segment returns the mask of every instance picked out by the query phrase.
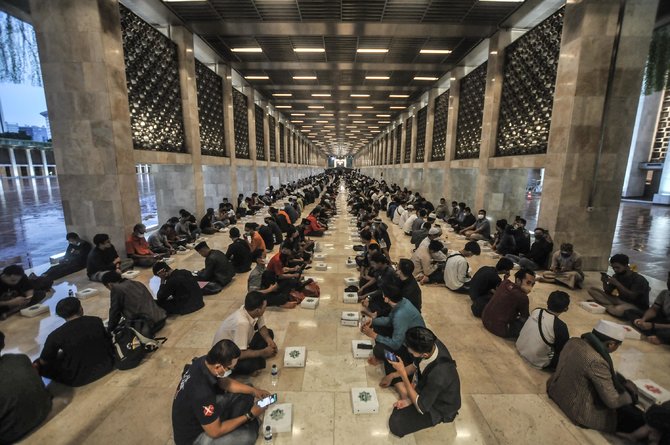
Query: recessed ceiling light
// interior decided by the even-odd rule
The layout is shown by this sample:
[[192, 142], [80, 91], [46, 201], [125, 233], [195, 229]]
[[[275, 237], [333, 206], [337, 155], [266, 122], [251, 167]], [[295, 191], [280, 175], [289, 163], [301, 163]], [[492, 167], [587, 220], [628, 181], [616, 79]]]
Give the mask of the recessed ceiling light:
[[245, 79], [250, 80], [268, 80], [269, 78], [268, 76], [264, 76], [260, 75], [256, 76], [257, 75], [253, 75], [251, 76], [245, 76]]
[[403, 106], [391, 106], [390, 109], [404, 109], [407, 107]]
[[331, 97], [331, 94], [329, 93], [312, 93], [311, 96], [314, 97]]
[[348, 117], [362, 117], [362, 114], [348, 114]]
[[365, 121], [360, 120], [356, 120], [354, 121], [352, 122], [354, 123], [358, 123], [356, 124], [361, 123], [365, 123]]
[[305, 116], [305, 114], [303, 113], [291, 113], [291, 116]]
[[355, 125], [348, 125], [350, 126], [346, 126], [346, 128], [359, 128]]
[[357, 51], [359, 53], [386, 53], [390, 50], [387, 49], [379, 48], [358, 48]]
[[366, 98], [371, 96], [368, 94], [350, 94], [350, 97], [355, 98]]
[[365, 79], [368, 80], [389, 80], [390, 78], [390, 76], [366, 76]]
[[296, 80], [315, 80], [318, 78], [315, 76], [293, 76], [293, 79]]
[[380, 127], [376, 126], [368, 126], [369, 129], [377, 129]]
[[421, 51], [420, 49], [420, 54], [449, 54], [453, 51], [445, 49], [422, 49]]
[[299, 53], [321, 53], [325, 52], [325, 48], [311, 47], [297, 47], [299, 48], [294, 48], [294, 52]]
[[262, 48], [258, 47], [248, 47], [246, 48], [243, 47], [239, 48], [232, 48], [231, 51], [237, 53], [259, 53], [263, 52]]
[[409, 95], [403, 94], [391, 94], [390, 93], [389, 98], [409, 98]]
[[490, 50], [490, 54], [492, 55], [496, 55], [499, 53], [495, 50], [491, 51]]
[[378, 121], [378, 123], [383, 124], [387, 124], [391, 122], [389, 121]]
[[305, 121], [301, 120], [291, 120], [291, 123], [302, 123]]
[[289, 105], [288, 105], [276, 105], [275, 108], [280, 109], [289, 109], [293, 107]]
[[322, 109], [325, 107], [321, 105], [311, 105], [307, 107], [309, 108], [307, 109]]
[[316, 123], [328, 123], [328, 121], [326, 120], [317, 120]]
[[357, 109], [371, 109], [374, 107], [372, 106], [357, 106]]
[[319, 116], [326, 117], [333, 117], [333, 114], [331, 113], [320, 113]]
[[313, 126], [311, 125], [303, 125], [302, 128], [313, 128]]
[[329, 129], [335, 128], [335, 126], [333, 125], [327, 125], [323, 127]]
[[392, 115], [388, 114], [376, 114], [376, 117], [389, 117]]
[[292, 93], [273, 93], [272, 95], [275, 97], [292, 97]]
[[436, 81], [440, 79], [437, 77], [419, 76], [415, 76], [413, 80], [420, 81]]
[[382, 131], [378, 130], [372, 130], [371, 133], [379, 133]]

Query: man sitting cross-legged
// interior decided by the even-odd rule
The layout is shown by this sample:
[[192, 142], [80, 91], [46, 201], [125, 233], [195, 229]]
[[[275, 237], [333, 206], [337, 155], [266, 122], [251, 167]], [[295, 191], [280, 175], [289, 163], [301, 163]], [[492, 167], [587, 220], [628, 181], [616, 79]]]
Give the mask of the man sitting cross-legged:
[[634, 326], [641, 330], [646, 337], [647, 341], [653, 344], [670, 344], [670, 273], [669, 271], [666, 284], [668, 289], [662, 291], [657, 297], [652, 306], [645, 312], [641, 318], [634, 320]]
[[251, 374], [266, 367], [266, 359], [276, 356], [278, 350], [277, 346], [273, 340], [274, 336], [273, 331], [267, 328], [263, 315], [267, 307], [265, 296], [260, 292], [254, 291], [247, 294], [243, 305], [224, 320], [214, 336], [213, 345], [224, 339], [232, 340], [241, 351], [240, 358], [234, 371], [235, 374]]
[[203, 296], [203, 292], [193, 274], [189, 270], [178, 269], [172, 270], [165, 262], [161, 261], [153, 265], [153, 274], [161, 279], [160, 287], [157, 293], [157, 304], [166, 311], [167, 315], [177, 314], [182, 315], [192, 313], [204, 307]]
[[469, 284], [470, 280], [469, 271], [469, 265], [466, 258], [470, 257], [474, 255], [479, 255], [481, 251], [479, 244], [475, 241], [470, 241], [465, 244], [464, 248], [459, 251], [448, 251], [444, 268], [444, 282], [447, 288], [455, 292], [468, 294], [469, 290]]

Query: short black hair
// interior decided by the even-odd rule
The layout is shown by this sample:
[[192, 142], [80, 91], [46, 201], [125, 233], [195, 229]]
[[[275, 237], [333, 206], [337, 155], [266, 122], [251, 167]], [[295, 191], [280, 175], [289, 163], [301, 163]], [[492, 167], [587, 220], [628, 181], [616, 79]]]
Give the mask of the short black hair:
[[197, 251], [199, 251], [205, 248], [209, 248], [208, 244], [204, 241], [199, 242], [194, 248]]
[[255, 230], [258, 228], [258, 224], [257, 224], [254, 222], [246, 222], [244, 228], [247, 229]]
[[522, 268], [516, 272], [514, 276], [516, 281], [517, 280], [523, 280], [527, 274], [528, 275], [534, 276], [536, 275], [534, 271], [529, 269], [523, 268]]
[[372, 235], [370, 231], [369, 230], [365, 230], [360, 233], [361, 240], [369, 241], [372, 239]]
[[102, 233], [100, 234], [96, 234], [93, 238], [93, 243], [97, 246], [98, 246], [104, 243], [110, 239], [109, 235], [107, 234]]
[[133, 228], [133, 232], [135, 232], [141, 228], [143, 227], [147, 227], [144, 224], [138, 223], [139, 224], [135, 224]]
[[550, 293], [547, 302], [547, 306], [550, 311], [559, 313], [564, 312], [568, 309], [570, 302], [570, 295], [563, 291], [557, 290]]
[[232, 227], [231, 229], [230, 227], [229, 233], [230, 237], [235, 238], [241, 237], [240, 236], [240, 230], [236, 227]]
[[466, 211], [471, 213], [471, 208], [466, 206], [464, 209]]
[[474, 255], [480, 255], [481, 251], [481, 249], [477, 241], [470, 241], [465, 244], [464, 249], [465, 250], [472, 253]]
[[66, 240], [77, 239], [79, 239], [79, 235], [77, 233], [73, 232], [68, 232], [66, 236]]
[[21, 276], [25, 274], [24, 269], [19, 265], [10, 265], [6, 267], [2, 270], [2, 275], [21, 275]]
[[398, 268], [402, 274], [406, 276], [410, 276], [412, 275], [415, 268], [413, 261], [412, 260], [403, 258], [405, 259], [400, 259], [398, 263]]
[[123, 277], [118, 272], [114, 271], [107, 271], [102, 277], [101, 281], [103, 285], [106, 285], [112, 283], [118, 283], [122, 281], [123, 281]]
[[156, 275], [160, 272], [164, 270], [169, 270], [170, 266], [164, 261], [157, 261], [152, 267], [152, 271], [154, 275]]
[[429, 251], [435, 251], [433, 252], [441, 251], [444, 247], [443, 243], [437, 240], [431, 240], [428, 246]]
[[224, 339], [214, 344], [207, 354], [205, 359], [210, 365], [214, 365], [218, 364], [226, 367], [230, 366], [233, 360], [240, 357], [241, 352], [238, 346], [232, 341], [228, 339]]
[[245, 298], [244, 305], [245, 310], [252, 311], [260, 308], [265, 300], [265, 296], [263, 293], [256, 291], [252, 291], [247, 294]]
[[495, 267], [495, 270], [499, 272], [502, 271], [510, 271], [514, 266], [514, 264], [512, 260], [508, 258], [504, 257], [503, 257], [498, 260], [498, 261]]
[[416, 326], [408, 329], [405, 335], [405, 343], [407, 347], [418, 353], [423, 354], [430, 353], [434, 348], [437, 338], [433, 332], [425, 327]]
[[79, 313], [82, 308], [80, 301], [75, 297], [66, 297], [61, 300], [57, 303], [55, 311], [58, 316], [64, 319], [66, 319], [79, 314]]
[[372, 262], [384, 264], [388, 264], [389, 262], [388, 258], [382, 253], [380, 252], [376, 252], [371, 256], [370, 261]]
[[385, 297], [392, 301], [392, 302], [396, 303], [400, 302], [403, 298], [402, 292], [400, 290], [395, 284], [389, 283], [385, 283], [387, 284], [381, 283], [380, 289]]
[[485, 209], [481, 209], [477, 212], [479, 213], [483, 213], [485, 216], [486, 214], [487, 213]]
[[614, 263], [623, 265], [628, 267], [629, 263], [629, 258], [628, 256], [624, 254], [619, 253], [614, 255], [609, 260], [610, 264], [614, 264]]

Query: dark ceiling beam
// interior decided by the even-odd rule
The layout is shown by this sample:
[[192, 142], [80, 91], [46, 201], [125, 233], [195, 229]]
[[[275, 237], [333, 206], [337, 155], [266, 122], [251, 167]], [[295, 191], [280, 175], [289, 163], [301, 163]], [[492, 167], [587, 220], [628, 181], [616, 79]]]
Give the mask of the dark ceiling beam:
[[299, 62], [230, 62], [231, 67], [238, 70], [277, 70], [300, 71], [314, 70], [319, 71], [343, 70], [352, 71], [377, 71], [381, 72], [400, 71], [423, 72], [446, 72], [453, 68], [453, 64], [406, 63], [370, 62], [314, 62], [303, 61]]
[[[352, 85], [311, 84], [297, 85], [298, 84], [277, 85], [260, 80], [252, 80], [248, 82], [253, 89], [279, 92], [294, 91], [348, 91], [373, 92], [377, 91], [388, 92], [392, 92], [389, 94], [395, 94], [394, 92], [411, 94], [422, 91], [430, 85], [403, 86], [383, 84], [385, 85], [372, 85], [368, 84]], [[304, 81], [307, 82], [317, 82], [315, 81]], [[379, 81], [382, 82], [389, 82], [387, 81]]]
[[197, 21], [187, 22], [188, 27], [194, 32], [202, 36], [208, 35], [231, 36], [294, 36], [379, 37], [414, 37], [457, 38], [487, 38], [495, 32], [496, 27], [470, 24], [420, 24], [398, 23], [356, 22], [269, 22]]

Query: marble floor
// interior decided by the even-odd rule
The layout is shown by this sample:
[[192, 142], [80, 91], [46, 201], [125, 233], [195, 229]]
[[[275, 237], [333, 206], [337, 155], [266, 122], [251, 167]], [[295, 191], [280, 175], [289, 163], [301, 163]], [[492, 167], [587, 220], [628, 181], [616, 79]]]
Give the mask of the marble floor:
[[[423, 286], [424, 314], [427, 324], [447, 346], [457, 362], [462, 385], [462, 410], [455, 421], [399, 439], [389, 435], [387, 423], [396, 395], [392, 390], [378, 388], [383, 370], [352, 357], [351, 340], [364, 338], [357, 328], [340, 326], [340, 312], [357, 307], [342, 303], [344, 278], [354, 275], [345, 265], [346, 258], [352, 255], [349, 223], [342, 193], [339, 198], [340, 212], [329, 235], [321, 240], [329, 267], [327, 272], [309, 271], [321, 286], [322, 296], [318, 309], [268, 310], [265, 320], [275, 332], [280, 349], [277, 361], [281, 373], [276, 388], [280, 401], [293, 404], [293, 432], [276, 434], [275, 444], [540, 444], [622, 444], [620, 440], [574, 426], [546, 396], [545, 385], [548, 375], [527, 365], [517, 354], [513, 343], [490, 335], [470, 313], [469, 299], [438, 286]], [[72, 390], [51, 385], [57, 396], [54, 412], [46, 423], [22, 443], [31, 444], [171, 444], [171, 402], [184, 364], [207, 351], [219, 323], [242, 304], [246, 288], [246, 274], [242, 274], [219, 295], [207, 297], [205, 308], [193, 314], [170, 319], [161, 334], [168, 337], [168, 342], [135, 370], [114, 372], [89, 386]], [[617, 369], [629, 378], [649, 378], [670, 389], [670, 348], [654, 346], [640, 341], [627, 340], [613, 356]], [[7, 352], [21, 352], [37, 358], [47, 334], [62, 322], [52, 315], [29, 319], [16, 316], [0, 323], [0, 329], [7, 334]], [[56, 294], [46, 302], [51, 308], [74, 287], [96, 287], [102, 294], [83, 301], [85, 313], [107, 318], [110, 294], [98, 284], [90, 283], [81, 272], [55, 284]], [[576, 303], [587, 299], [586, 291], [574, 291], [570, 310], [563, 317], [575, 337], [591, 329], [600, 317], [581, 310]], [[379, 414], [353, 415], [350, 388], [361, 386], [376, 387], [380, 405]], [[307, 363], [305, 368], [282, 369], [283, 350], [290, 346], [306, 346]], [[409, 242], [397, 227], [391, 227], [393, 260], [410, 256]], [[538, 282], [530, 296], [532, 308], [543, 305], [554, 286]], [[177, 258], [177, 268], [199, 269], [204, 262], [195, 252]], [[251, 379], [254, 385], [272, 390], [268, 370]], [[225, 249], [229, 242], [227, 234], [216, 234], [208, 241], [214, 248]], [[155, 292], [159, 281], [144, 269], [138, 278]], [[497, 261], [485, 254], [471, 260], [471, 270]], [[598, 273], [588, 273], [586, 285], [598, 285]], [[464, 242], [449, 237], [449, 247], [460, 248]]]

